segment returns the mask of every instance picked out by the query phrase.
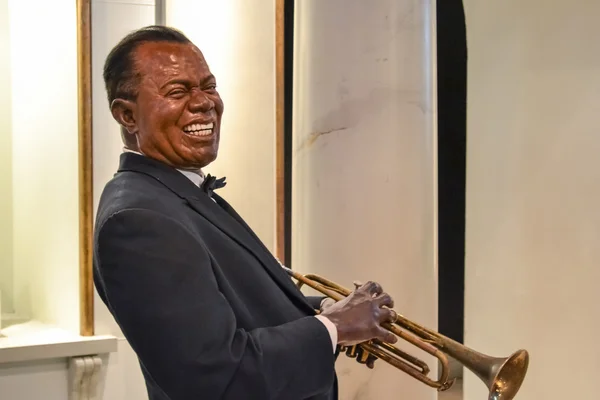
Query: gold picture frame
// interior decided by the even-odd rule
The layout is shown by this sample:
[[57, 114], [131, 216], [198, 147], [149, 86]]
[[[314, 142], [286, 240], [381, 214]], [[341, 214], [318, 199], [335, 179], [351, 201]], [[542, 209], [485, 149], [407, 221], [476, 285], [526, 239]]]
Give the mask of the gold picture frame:
[[286, 92], [285, 75], [286, 54], [285, 31], [286, 27], [285, 22], [285, 16], [286, 0], [276, 0], [275, 5], [275, 44], [276, 66], [276, 127], [275, 150], [276, 176], [276, 230], [275, 234], [276, 240], [276, 247], [275, 252], [276, 256], [281, 262], [285, 262], [288, 256], [285, 245], [286, 239], [286, 213], [287, 203], [285, 187], [286, 187], [286, 175], [285, 166], [286, 162], [285, 149], [286, 143], [285, 126], [287, 118], [285, 103]]
[[94, 292], [92, 268], [93, 240], [93, 179], [92, 126], [92, 73], [91, 54], [92, 37], [91, 28], [91, 0], [76, 0], [77, 18], [78, 110], [78, 142], [79, 178], [79, 268], [80, 318], [80, 336], [94, 336]]

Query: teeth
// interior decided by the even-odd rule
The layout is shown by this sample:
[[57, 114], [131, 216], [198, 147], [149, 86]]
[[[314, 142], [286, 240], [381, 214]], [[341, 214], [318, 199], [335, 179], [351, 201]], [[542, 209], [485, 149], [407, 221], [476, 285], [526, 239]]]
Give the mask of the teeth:
[[212, 133], [214, 126], [213, 122], [208, 124], [192, 124], [185, 127], [183, 129], [185, 132], [196, 136], [204, 136], [208, 135]]
[[208, 124], [192, 124], [187, 126], [182, 129], [187, 132], [193, 131], [208, 130], [212, 130], [214, 126], [213, 122]]

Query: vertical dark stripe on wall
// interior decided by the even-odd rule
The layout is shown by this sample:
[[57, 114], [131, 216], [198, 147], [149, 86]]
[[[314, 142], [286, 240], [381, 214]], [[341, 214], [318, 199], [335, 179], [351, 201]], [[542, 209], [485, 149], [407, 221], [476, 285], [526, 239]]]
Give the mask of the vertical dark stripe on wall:
[[166, 23], [166, 1], [168, 0], [155, 0], [155, 24], [158, 25], [165, 25]]
[[286, 0], [284, 8], [284, 84], [285, 91], [284, 98], [284, 113], [285, 117], [284, 124], [284, 233], [284, 242], [285, 260], [281, 260], [292, 269], [291, 255], [292, 247], [291, 233], [292, 211], [292, 159], [293, 155], [292, 150], [293, 108], [293, 84], [294, 42], [294, 18], [295, 0]]
[[439, 255], [439, 332], [462, 343], [464, 324], [464, 274], [465, 216], [466, 147], [467, 55], [465, 16], [462, 0], [437, 0], [438, 98], [438, 191], [439, 233], [438, 237]]

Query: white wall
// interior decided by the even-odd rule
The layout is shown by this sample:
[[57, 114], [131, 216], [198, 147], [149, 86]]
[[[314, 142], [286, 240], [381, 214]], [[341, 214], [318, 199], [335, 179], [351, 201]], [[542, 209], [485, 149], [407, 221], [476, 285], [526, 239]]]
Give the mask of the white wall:
[[215, 162], [206, 168], [206, 172], [219, 176], [226, 176], [228, 184], [218, 192], [226, 198], [253, 229], [270, 250], [274, 252], [275, 240], [275, 51], [275, 6], [273, 0], [170, 0], [166, 2], [167, 24], [181, 30], [200, 48], [217, 80], [218, 90], [225, 104], [221, 133], [219, 156]]
[[[408, 317], [433, 329], [437, 327], [436, 195], [435, 56], [435, 2], [428, 0], [378, 0], [376, 6], [363, 0], [304, 0], [296, 3], [296, 34], [294, 92], [293, 192], [292, 267], [298, 271], [318, 273], [351, 289], [354, 280], [379, 282], [395, 299], [395, 308]], [[423, 400], [436, 398], [436, 391], [381, 361], [371, 370], [342, 355], [336, 365], [340, 381], [341, 399], [405, 399]], [[432, 368], [431, 378], [437, 379], [435, 361], [401, 341], [398, 345], [427, 361]]]
[[[11, 87], [10, 57], [3, 57], [0, 63], [0, 196], [0, 312], [14, 313], [13, 302], [13, 235], [12, 162], [12, 126], [11, 122], [12, 112], [11, 99], [12, 101]], [[0, 54], [10, 54], [10, 31], [8, 13], [8, 0], [0, 0]], [[2, 325], [0, 316], [0, 326]]]
[[[466, 259], [465, 338], [467, 345], [502, 357], [523, 346], [531, 353], [530, 371], [518, 399], [593, 399], [598, 397], [595, 378], [600, 372], [600, 347], [594, 338], [600, 326], [599, 302], [600, 216], [597, 209], [600, 202], [600, 137], [597, 132], [600, 112], [600, 53], [598, 48], [600, 3], [596, 1], [496, 1], [466, 0], [469, 58]], [[485, 399], [485, 389], [472, 375], [465, 373], [465, 400]]]
[[12, 83], [13, 219], [15, 299], [18, 313], [25, 313], [37, 320], [54, 324], [74, 332], [79, 330], [79, 263], [78, 162], [78, 128], [76, 34], [75, 4], [71, 2], [49, 2], [45, 0], [9, 0], [10, 36], [10, 63]]
[[0, 399], [5, 400], [68, 400], [68, 373], [66, 360], [46, 360], [33, 363], [16, 363], [4, 365], [0, 368]]
[[[11, 107], [0, 106], [2, 129], [6, 128], [5, 121], [12, 121], [12, 194], [14, 226], [13, 244], [15, 303], [17, 312], [75, 333], [79, 331], [79, 306], [78, 133], [76, 30], [75, 1], [9, 0], [1, 3], [2, 29], [10, 29], [10, 52], [4, 52], [6, 62], [10, 62], [10, 73], [2, 76], [1, 86], [10, 77], [12, 86], [8, 92], [3, 86], [1, 92], [10, 94]], [[67, 369], [65, 360], [51, 360], [35, 363], [4, 364], [0, 366], [0, 400], [67, 400]], [[5, 112], [9, 112], [9, 118], [4, 120]], [[10, 160], [2, 155], [2, 162]], [[0, 173], [6, 172], [2, 166]]]

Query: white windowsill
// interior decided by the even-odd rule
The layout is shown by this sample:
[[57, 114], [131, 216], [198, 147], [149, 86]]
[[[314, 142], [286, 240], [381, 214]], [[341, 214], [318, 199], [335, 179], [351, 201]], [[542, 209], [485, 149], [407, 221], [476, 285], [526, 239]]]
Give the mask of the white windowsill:
[[11, 326], [2, 330], [0, 338], [0, 364], [7, 363], [30, 361], [58, 358], [66, 358], [75, 356], [92, 355], [115, 352], [117, 351], [117, 338], [112, 336], [97, 336], [85, 337], [74, 334], [62, 329], [35, 322], [28, 323]]

